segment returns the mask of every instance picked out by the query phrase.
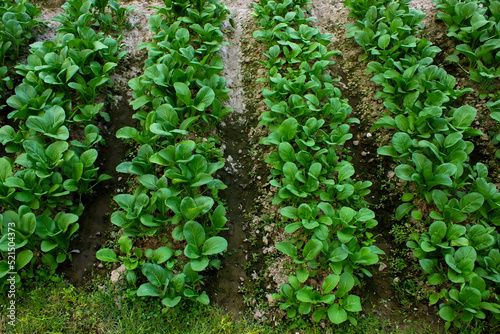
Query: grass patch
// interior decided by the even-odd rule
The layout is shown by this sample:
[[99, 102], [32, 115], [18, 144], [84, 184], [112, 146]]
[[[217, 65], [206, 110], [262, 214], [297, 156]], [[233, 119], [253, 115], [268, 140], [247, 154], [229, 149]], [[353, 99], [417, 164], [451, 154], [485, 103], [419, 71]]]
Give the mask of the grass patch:
[[2, 302], [2, 313], [0, 332], [25, 333], [134, 333], [170, 333], [174, 334], [197, 333], [233, 333], [237, 334], [246, 333], [270, 333], [257, 325], [246, 320], [234, 321], [231, 316], [216, 307], [197, 304], [185, 304], [178, 308], [163, 313], [162, 308], [155, 300], [149, 302], [143, 299], [125, 297], [124, 289], [117, 289], [109, 283], [84, 287], [75, 287], [67, 282], [61, 281], [25, 286], [19, 291], [16, 307], [16, 327], [12, 328], [7, 323], [5, 308], [6, 303]]
[[[145, 333], [192, 334], [274, 334], [292, 333], [311, 334], [331, 334], [335, 333], [358, 334], [387, 333], [419, 333], [407, 325], [403, 331], [388, 320], [381, 320], [372, 314], [358, 316], [358, 326], [353, 326], [347, 323], [337, 326], [327, 322], [325, 327], [300, 319], [291, 320], [285, 319], [276, 326], [259, 323], [253, 319], [253, 315], [249, 314], [240, 320], [234, 320], [231, 315], [216, 306], [205, 306], [194, 303], [185, 303], [176, 308], [164, 312], [157, 299], [147, 300], [128, 295], [125, 288], [114, 286], [108, 282], [96, 283], [82, 287], [75, 287], [66, 281], [62, 280], [57, 282], [46, 282], [27, 284], [18, 292], [16, 308], [16, 325], [13, 329], [7, 322], [5, 308], [7, 304], [5, 300], [1, 301], [1, 312], [0, 333], [62, 333], [66, 334], [81, 333], [132, 334]], [[432, 333], [430, 330], [421, 333]]]

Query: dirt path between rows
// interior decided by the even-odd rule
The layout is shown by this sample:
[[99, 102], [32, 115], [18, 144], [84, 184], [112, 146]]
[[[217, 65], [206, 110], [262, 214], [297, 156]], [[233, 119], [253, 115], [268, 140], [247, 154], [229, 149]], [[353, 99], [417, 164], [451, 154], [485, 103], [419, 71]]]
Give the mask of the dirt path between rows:
[[[284, 261], [273, 246], [284, 235], [278, 235], [269, 228], [259, 231], [257, 227], [264, 213], [269, 214], [270, 193], [267, 182], [269, 171], [257, 142], [266, 133], [258, 125], [258, 115], [263, 109], [261, 86], [254, 81], [265, 73], [258, 63], [263, 57], [264, 48], [250, 37], [256, 27], [250, 6], [253, 0], [227, 0], [226, 4], [235, 22], [234, 29], [225, 21], [223, 32], [230, 45], [222, 48], [220, 55], [223, 59], [225, 69], [222, 75], [227, 79], [227, 87], [231, 90], [227, 104], [234, 111], [224, 118], [217, 128], [227, 166], [217, 175], [229, 187], [219, 193], [227, 205], [228, 230], [220, 234], [228, 240], [228, 253], [222, 260], [222, 270], [210, 274], [207, 286], [212, 301], [237, 317], [243, 314], [248, 306], [256, 303], [250, 282], [255, 280], [266, 295], [276, 292], [275, 288], [286, 279], [282, 265], [267, 265], [268, 252], [273, 252], [275, 264]], [[336, 84], [353, 109], [352, 116], [360, 119], [361, 124], [350, 126], [354, 137], [348, 146], [358, 180], [369, 180], [374, 183], [368, 199], [372, 204], [378, 220], [378, 245], [390, 256], [382, 259], [383, 264], [374, 270], [374, 278], [370, 280], [360, 293], [365, 309], [392, 323], [402, 324], [408, 319], [419, 327], [436, 326], [437, 320], [434, 310], [428, 308], [425, 301], [413, 306], [411, 314], [401, 314], [393, 282], [398, 278], [387, 269], [396, 247], [391, 231], [394, 222], [393, 213], [400, 197], [390, 192], [397, 184], [391, 161], [379, 157], [376, 152], [381, 142], [388, 139], [371, 134], [369, 129], [383, 110], [382, 101], [373, 99], [377, 88], [365, 74], [366, 66], [360, 59], [363, 53], [353, 40], [347, 40], [344, 25], [353, 21], [347, 18], [348, 12], [340, 1], [314, 0], [312, 14], [317, 17], [315, 23], [322, 31], [333, 34], [331, 49], [341, 50], [342, 54], [334, 59], [337, 63], [329, 68], [331, 75], [341, 80]], [[123, 4], [137, 6], [131, 17], [131, 29], [123, 31], [122, 41], [129, 53], [117, 69], [113, 79], [116, 85], [111, 92], [113, 98], [110, 104], [111, 124], [106, 125], [104, 134], [108, 146], [99, 152], [103, 171], [114, 176], [116, 180], [97, 189], [99, 196], [89, 199], [81, 219], [81, 228], [78, 239], [72, 243], [72, 247], [79, 250], [72, 263], [65, 266], [64, 271], [74, 284], [84, 284], [86, 275], [96, 263], [95, 253], [106, 240], [106, 231], [110, 229], [109, 215], [112, 211], [110, 204], [116, 189], [124, 190], [126, 183], [113, 169], [126, 156], [128, 147], [115, 137], [116, 131], [123, 126], [132, 124], [133, 110], [127, 105], [132, 99], [128, 81], [142, 73], [146, 52], [137, 50], [138, 43], [149, 40], [148, 20], [154, 11], [150, 6], [161, 6], [161, 2], [127, 2]], [[254, 317], [280, 320], [274, 312], [265, 313], [256, 304]], [[42, 8], [45, 20], [49, 20], [60, 11], [59, 6]], [[48, 40], [54, 37], [55, 25], [51, 25], [39, 40]], [[418, 5], [425, 9], [429, 9], [430, 0], [421, 0]], [[275, 213], [269, 217], [278, 218]]]
[[225, 40], [231, 44], [222, 48], [220, 54], [224, 62], [224, 70], [222, 74], [227, 80], [227, 86], [230, 90], [229, 99], [225, 104], [234, 110], [225, 117], [219, 126], [219, 132], [226, 161], [224, 170], [221, 174], [221, 180], [229, 187], [220, 194], [227, 205], [228, 231], [222, 234], [228, 241], [228, 254], [223, 260], [222, 268], [211, 283], [215, 291], [212, 299], [226, 310], [236, 316], [241, 316], [244, 306], [243, 297], [239, 290], [247, 279], [245, 264], [244, 240], [246, 239], [245, 227], [248, 226], [248, 213], [251, 209], [256, 195], [249, 173], [252, 163], [248, 154], [249, 150], [249, 140], [247, 128], [252, 127], [249, 123], [249, 111], [246, 107], [245, 87], [243, 83], [241, 39], [245, 24], [251, 18], [247, 3], [243, 1], [226, 1], [225, 3], [230, 12], [235, 24], [234, 28], [230, 26], [229, 21], [224, 22]]

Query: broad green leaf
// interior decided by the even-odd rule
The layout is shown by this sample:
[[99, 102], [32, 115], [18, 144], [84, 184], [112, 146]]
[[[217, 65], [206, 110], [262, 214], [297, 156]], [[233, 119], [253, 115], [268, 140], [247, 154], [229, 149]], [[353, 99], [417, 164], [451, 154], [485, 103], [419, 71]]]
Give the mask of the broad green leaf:
[[172, 285], [177, 292], [182, 292], [183, 288], [184, 290], [186, 279], [186, 274], [182, 273], [178, 274], [171, 280]]
[[118, 262], [117, 257], [114, 251], [110, 249], [105, 248], [100, 250], [96, 252], [96, 258], [100, 260], [100, 261], [109, 262]]
[[167, 261], [171, 258], [174, 253], [174, 251], [168, 247], [166, 246], [162, 247], [160, 247], [155, 250], [154, 251], [154, 260], [155, 258], [157, 264], [159, 264], [163, 263]]
[[[325, 308], [318, 308], [314, 311], [313, 316], [313, 321], [318, 322], [326, 318], [327, 317], [327, 313]], [[332, 299], [331, 302], [329, 302], [330, 300], [326, 301], [323, 301], [328, 304], [334, 303]], [[332, 295], [334, 299], [334, 297], [336, 296]]]
[[137, 129], [130, 127], [122, 127], [124, 128], [121, 128], [117, 131], [116, 136], [117, 138], [130, 139], [136, 140], [140, 137], [139, 132]]
[[190, 263], [191, 267], [194, 271], [202, 271], [206, 269], [209, 263], [209, 260], [207, 256], [202, 256], [202, 257], [195, 259], [191, 259]]
[[167, 297], [163, 299], [162, 300], [162, 304], [168, 307], [175, 307], [181, 300], [181, 296], [177, 296], [173, 298]]
[[312, 217], [312, 210], [308, 204], [304, 203], [302, 203], [298, 208], [297, 212], [299, 219], [311, 219]]
[[12, 176], [12, 166], [11, 162], [9, 158], [4, 156], [5, 157], [0, 158], [0, 182], [4, 182], [9, 178]]
[[337, 304], [332, 304], [328, 309], [327, 314], [328, 312], [328, 317], [330, 321], [336, 324], [339, 324], [347, 320], [347, 312]]
[[284, 139], [284, 140], [289, 141], [294, 138], [297, 131], [298, 123], [296, 119], [294, 118], [289, 118], [282, 122], [278, 130], [278, 133], [282, 135]]
[[157, 190], [158, 188], [157, 184], [158, 182], [158, 178], [154, 175], [150, 174], [147, 174], [139, 176], [139, 182], [148, 189], [151, 190]]
[[353, 275], [347, 272], [343, 272], [340, 276], [340, 279], [337, 291], [336, 290], [336, 295], [338, 298], [342, 298], [344, 296], [350, 291], [351, 291], [354, 285], [355, 281]]
[[184, 249], [184, 253], [188, 258], [193, 259], [198, 259], [202, 256], [201, 253], [200, 249], [198, 247], [191, 243], [190, 243], [186, 245]]
[[195, 98], [194, 103], [196, 109], [201, 111], [205, 109], [212, 104], [213, 100], [214, 102], [215, 95], [214, 91], [209, 87], [205, 86], [200, 89], [200, 90]]
[[447, 305], [448, 306], [441, 307], [439, 311], [439, 313], [440, 317], [446, 321], [450, 322], [454, 320], [456, 316], [456, 313], [452, 307]]
[[226, 214], [226, 210], [224, 206], [222, 205], [218, 205], [216, 209], [214, 210], [213, 214], [210, 215], [210, 219], [212, 223], [212, 227], [216, 229], [223, 229], [227, 221]]
[[97, 158], [98, 155], [97, 150], [93, 149], [91, 149], [82, 153], [80, 157], [80, 160], [84, 167], [87, 168], [92, 166]]
[[316, 257], [321, 251], [323, 247], [323, 243], [320, 241], [316, 239], [310, 239], [305, 245], [303, 251], [303, 256], [306, 261], [309, 261], [315, 259]]
[[150, 283], [144, 283], [138, 288], [137, 292], [137, 296], [151, 296], [156, 297], [160, 295], [158, 287]]
[[339, 216], [343, 223], [349, 225], [349, 224], [356, 214], [356, 211], [349, 207], [342, 207], [339, 212]]
[[374, 264], [378, 262], [378, 256], [373, 252], [372, 252], [371, 248], [367, 247], [362, 247], [359, 252], [354, 253], [353, 262], [367, 266], [370, 265]]
[[405, 164], [401, 165], [398, 165], [394, 170], [397, 176], [401, 179], [407, 181], [411, 181], [412, 179], [412, 175], [416, 172], [414, 168], [412, 166]]
[[336, 248], [330, 255], [329, 261], [334, 262], [339, 262], [345, 260], [348, 256], [348, 252], [341, 246], [340, 246]]
[[69, 146], [68, 142], [64, 141], [57, 141], [48, 146], [45, 152], [46, 155], [48, 159], [52, 164], [56, 164], [62, 157], [64, 153], [68, 150]]
[[449, 226], [446, 236], [446, 239], [450, 241], [458, 239], [460, 237], [465, 234], [466, 230], [466, 227], [464, 226], [458, 225], [452, 224], [454, 225]]
[[467, 237], [470, 242], [470, 245], [474, 247], [477, 251], [489, 248], [495, 244], [495, 238], [491, 235], [488, 232], [484, 226], [479, 224], [470, 227], [467, 234]]
[[[33, 257], [33, 252], [30, 250], [26, 249], [20, 252], [21, 253], [16, 254], [16, 269], [19, 270], [23, 268], [30, 262]], [[0, 273], [0, 277], [2, 276]]]
[[214, 236], [206, 240], [202, 248], [202, 254], [205, 255], [211, 255], [218, 254], [224, 252], [227, 248], [228, 244], [226, 240], [222, 237], [218, 236]]
[[186, 105], [190, 106], [192, 103], [191, 96], [191, 92], [187, 85], [181, 82], [175, 82], [174, 85], [177, 97]]
[[197, 222], [193, 221], [188, 221], [184, 226], [184, 236], [188, 244], [192, 244], [197, 247], [201, 247], [205, 241], [205, 231], [202, 225]]
[[312, 307], [311, 303], [307, 302], [301, 302], [299, 305], [298, 310], [300, 314], [305, 314], [303, 315], [310, 313]]
[[362, 311], [361, 303], [360, 301], [360, 297], [355, 295], [348, 295], [344, 300], [343, 307], [346, 311], [353, 312], [358, 312]]
[[389, 34], [385, 34], [381, 36], [380, 36], [378, 40], [378, 44], [379, 48], [383, 49], [384, 50], [389, 46], [391, 38]]
[[283, 142], [279, 144], [279, 150], [278, 148], [279, 155], [282, 160], [286, 162], [295, 162], [295, 152], [291, 144], [287, 142]]
[[120, 244], [120, 250], [125, 254], [129, 254], [132, 248], [133, 244], [131, 239], [127, 236], [122, 236], [118, 241], [119, 246]]
[[190, 34], [188, 30], [184, 28], [181, 28], [177, 30], [175, 36], [176, 40], [177, 40], [183, 44], [188, 44], [190, 39]]
[[214, 200], [210, 197], [202, 196], [195, 199], [194, 201], [191, 197], [186, 197], [182, 199], [180, 206], [181, 212], [188, 220], [193, 220], [200, 215], [208, 211], [214, 205]]
[[4, 260], [3, 260], [1, 261], [0, 262], [0, 278], [4, 277], [11, 271], [8, 262]]
[[370, 43], [370, 38], [366, 32], [364, 31], [357, 31], [354, 33], [354, 37], [356, 41], [359, 45], [363, 47], [369, 45]]
[[481, 194], [476, 192], [473, 192], [466, 195], [460, 199], [460, 210], [465, 213], [471, 213], [476, 211], [481, 208], [484, 202], [484, 198]]
[[[312, 303], [313, 301], [313, 294], [312, 287], [307, 286], [297, 291], [296, 295], [298, 300], [307, 303]], [[302, 282], [300, 279], [298, 280]]]
[[466, 246], [464, 247], [460, 247], [455, 253], [454, 257], [456, 264], [456, 268], [458, 268], [461, 272], [466, 273], [471, 273], [474, 268], [474, 264], [476, 260], [477, 256], [476, 250], [470, 246]]
[[43, 147], [40, 143], [33, 140], [27, 140], [23, 142], [23, 146], [29, 156], [38, 162], [42, 163], [47, 161], [47, 159], [44, 148]]
[[420, 259], [419, 262], [421, 266], [427, 274], [431, 274], [434, 273], [434, 268], [436, 264], [435, 259]]
[[145, 263], [142, 268], [142, 272], [154, 286], [159, 287], [163, 286], [167, 280], [167, 276], [166, 271], [164, 268], [157, 264], [149, 263]]
[[357, 221], [361, 221], [364, 222], [375, 218], [375, 214], [372, 210], [365, 208], [361, 208], [358, 213], [356, 217]]
[[476, 114], [476, 109], [470, 106], [464, 105], [454, 111], [453, 116], [452, 125], [458, 128], [466, 128], [470, 126], [475, 118]]
[[451, 147], [457, 143], [457, 142], [463, 138], [463, 137], [462, 133], [458, 132], [455, 132], [446, 136], [444, 143], [444, 147], [447, 148]]
[[297, 277], [300, 282], [303, 283], [308, 279], [309, 275], [309, 274], [308, 270], [300, 268], [296, 270], [297, 276]]
[[[411, 109], [414, 105], [418, 98], [420, 94], [420, 92], [418, 91], [414, 91], [410, 93], [405, 95], [403, 102], [403, 104], [404, 108]], [[399, 128], [402, 130], [404, 129]]]
[[413, 145], [412, 141], [410, 137], [407, 133], [400, 132], [393, 134], [392, 143], [394, 148], [397, 152], [402, 153], [406, 153]]
[[54, 249], [58, 247], [58, 245], [56, 242], [49, 240], [43, 240], [41, 244], [41, 248], [42, 252], [49, 252]]
[[456, 165], [451, 163], [446, 163], [439, 165], [435, 170], [435, 174], [441, 174], [447, 176], [452, 176], [456, 173], [457, 169]]
[[293, 258], [296, 258], [297, 256], [297, 250], [295, 246], [295, 245], [290, 242], [286, 242], [282, 241], [284, 242], [278, 242], [276, 245], [276, 249]]
[[430, 225], [429, 230], [429, 235], [430, 233], [432, 243], [436, 244], [441, 242], [442, 239], [445, 238], [447, 232], [447, 228], [446, 224], [442, 221], [436, 221]]
[[292, 223], [285, 226], [285, 232], [290, 234], [294, 233], [294, 232], [302, 227], [302, 223], [296, 222], [294, 223]]
[[331, 275], [328, 275], [324, 282], [322, 286], [323, 294], [327, 294], [329, 293], [336, 287], [340, 280], [340, 275], [333, 274], [329, 274]]
[[338, 170], [339, 174], [338, 175], [338, 181], [341, 182], [352, 176], [355, 172], [354, 168], [350, 163], [346, 161], [345, 163], [341, 164], [339, 163], [340, 166], [336, 167], [335, 170]]
[[396, 212], [396, 218], [398, 221], [400, 220], [408, 213], [414, 208], [414, 204], [410, 203], [403, 203], [397, 207]]
[[280, 212], [283, 217], [293, 219], [297, 219], [298, 217], [297, 212], [297, 208], [290, 206], [288, 206], [281, 209]]
[[443, 275], [439, 273], [432, 273], [428, 278], [428, 283], [431, 285], [437, 285], [441, 284], [444, 280]]
[[478, 308], [481, 302], [481, 295], [480, 291], [472, 287], [465, 286], [460, 292], [459, 295], [459, 300], [465, 308], [466, 307], [476, 309]]
[[196, 300], [202, 304], [204, 305], [208, 305], [210, 302], [210, 300], [206, 292], [203, 292], [203, 293], [198, 296], [197, 296]]

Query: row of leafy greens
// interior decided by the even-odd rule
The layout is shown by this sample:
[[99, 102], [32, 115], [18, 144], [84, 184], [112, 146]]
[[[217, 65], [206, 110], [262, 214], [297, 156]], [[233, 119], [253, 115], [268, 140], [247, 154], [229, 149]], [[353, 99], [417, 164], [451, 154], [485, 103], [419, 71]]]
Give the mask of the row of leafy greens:
[[[12, 90], [14, 86], [10, 73], [12, 63], [16, 61], [22, 49], [26, 46], [28, 42], [33, 36], [33, 32], [42, 25], [42, 21], [38, 17], [41, 13], [40, 9], [26, 0], [6, 1], [0, 1], [0, 91], [8, 90]], [[3, 96], [7, 93], [3, 91]]]
[[[474, 148], [471, 138], [483, 134], [470, 126], [476, 117], [476, 109], [466, 105], [457, 108], [451, 107], [452, 103], [472, 89], [455, 90], [456, 79], [441, 68], [433, 64], [434, 58], [441, 50], [426, 39], [416, 37], [423, 27], [421, 23], [425, 16], [422, 12], [409, 8], [409, 1], [367, 0], [347, 0], [345, 4], [358, 21], [348, 25], [348, 37], [352, 37], [366, 51], [366, 58], [375, 60], [368, 63], [367, 74], [374, 73], [371, 80], [383, 87], [375, 96], [384, 98], [384, 105], [390, 113], [384, 114], [371, 129], [384, 128], [392, 133], [391, 144], [378, 149], [379, 154], [392, 157], [399, 165], [395, 169], [396, 175], [410, 186], [395, 214], [398, 221], [410, 213], [413, 219], [422, 221], [429, 227], [427, 232], [410, 235], [411, 239], [407, 243], [426, 274], [428, 283], [441, 291], [429, 296], [430, 304], [439, 303], [439, 314], [446, 322], [445, 327], [467, 325], [474, 321], [488, 321], [496, 324], [500, 318], [500, 302], [498, 293], [500, 284], [500, 259], [498, 226], [500, 226], [500, 194], [488, 174], [487, 168], [483, 163], [470, 164], [470, 155]], [[423, 203], [427, 203], [430, 213], [426, 215], [416, 208]]]
[[[261, 144], [271, 146], [273, 150], [265, 160], [272, 166], [270, 184], [278, 190], [272, 202], [281, 206], [280, 213], [286, 223], [285, 232], [289, 234], [289, 240], [277, 243], [276, 248], [291, 258], [295, 264], [295, 274], [288, 276], [289, 284], [282, 285], [278, 294], [273, 297], [281, 301], [280, 308], [286, 310], [288, 317], [293, 318], [309, 315], [316, 323], [327, 318], [333, 323], [339, 324], [348, 320], [353, 324], [357, 323], [355, 315], [362, 310], [360, 297], [353, 293], [355, 287], [361, 285], [361, 278], [372, 275], [366, 267], [377, 263], [382, 252], [374, 243], [375, 239], [369, 230], [377, 225], [374, 212], [368, 209], [364, 196], [369, 193], [370, 182], [356, 181], [354, 168], [344, 155], [344, 144], [353, 137], [349, 132], [350, 123], [360, 123], [356, 118], [348, 118], [351, 108], [334, 85], [337, 80], [327, 74], [327, 68], [335, 62], [329, 60], [339, 51], [328, 51], [331, 35], [322, 33], [312, 25], [315, 19], [309, 15], [309, 0], [282, 0], [274, 1], [262, 0], [253, 7], [261, 28], [252, 35], [267, 46], [266, 61], [262, 63], [268, 70], [267, 78], [260, 79], [267, 83], [270, 89], [264, 88], [262, 92], [269, 110], [262, 114], [260, 124], [269, 128], [269, 136], [261, 140]], [[313, 284], [318, 278], [322, 282], [320, 286]]]
[[[118, 241], [119, 251], [108, 248], [100, 249], [95, 256], [102, 261], [122, 263], [126, 269], [126, 278], [132, 294], [147, 298], [156, 297], [167, 308], [176, 306], [183, 300], [209, 304], [209, 297], [203, 289], [205, 272], [213, 268], [218, 269], [222, 263], [218, 257], [227, 250], [227, 240], [217, 234], [226, 228], [226, 209], [217, 193], [226, 187], [215, 175], [224, 165], [222, 153], [216, 146], [217, 141], [211, 134], [215, 126], [231, 109], [223, 106], [222, 102], [228, 99], [225, 77], [220, 76], [224, 64], [217, 53], [224, 44], [221, 26], [229, 12], [219, 0], [179, 1], [164, 0], [164, 7], [157, 7], [157, 13], [149, 18], [150, 30], [154, 32], [153, 41], [143, 43], [138, 47], [148, 51], [144, 74], [129, 81], [134, 100], [130, 103], [137, 112], [132, 117], [140, 122], [138, 127], [124, 127], [115, 134], [134, 143], [137, 152], [133, 160], [122, 162], [117, 168], [118, 172], [127, 174], [137, 183], [132, 194], [118, 194], [113, 198], [119, 207], [111, 216], [111, 222], [122, 229], [123, 235]], [[143, 246], [143, 240], [161, 240], [161, 246], [154, 249]]]
[[[15, 88], [15, 93], [7, 99], [9, 124], [0, 128], [0, 140], [6, 153], [0, 160], [0, 216], [1, 228], [0, 249], [2, 256], [0, 263], [0, 289], [5, 289], [8, 272], [16, 272], [16, 282], [20, 285], [21, 277], [43, 279], [51, 276], [61, 262], [72, 259], [69, 242], [76, 236], [79, 227], [78, 220], [83, 211], [82, 196], [90, 192], [95, 185], [110, 178], [106, 173], [99, 175], [96, 163], [98, 155], [96, 148], [102, 144], [102, 138], [94, 122], [98, 116], [109, 121], [109, 116], [103, 110], [104, 103], [95, 104], [96, 97], [105, 89], [113, 84], [109, 76], [126, 52], [120, 51], [120, 37], [116, 39], [95, 31], [93, 25], [100, 21], [88, 11], [96, 6], [93, 1], [70, 0], [62, 6], [65, 12], [57, 15], [54, 20], [62, 23], [53, 41], [32, 43], [26, 63], [15, 66], [17, 73], [23, 77], [22, 83]], [[15, 263], [11, 259], [15, 252], [16, 258]], [[74, 22], [70, 27], [64, 22]]]
[[[491, 98], [487, 105], [491, 112], [491, 117], [498, 122], [497, 126], [500, 130], [500, 99], [498, 83], [500, 76], [500, 39], [498, 33], [500, 26], [500, 1], [481, 1], [469, 0], [465, 1], [451, 0], [435, 0], [436, 7], [442, 11], [437, 12], [437, 18], [445, 23], [448, 28], [448, 36], [462, 44], [457, 45], [454, 53], [446, 58], [449, 61], [456, 63], [470, 75], [470, 79], [481, 84], [480, 98]], [[500, 144], [500, 131], [497, 131], [492, 141], [496, 145]], [[494, 154], [500, 160], [500, 149]], [[496, 95], [490, 92], [495, 89], [497, 90]]]

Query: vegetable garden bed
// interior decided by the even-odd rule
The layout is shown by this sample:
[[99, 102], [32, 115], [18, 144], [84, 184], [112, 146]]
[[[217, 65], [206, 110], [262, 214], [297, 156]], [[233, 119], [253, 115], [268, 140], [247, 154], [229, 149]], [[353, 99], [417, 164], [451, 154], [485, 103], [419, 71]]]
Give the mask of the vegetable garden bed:
[[[297, 0], [120, 2], [73, 0], [63, 5], [56, 2], [25, 7], [33, 18], [4, 15], [5, 29], [13, 29], [13, 18], [29, 31], [19, 45], [12, 46], [0, 71], [3, 77], [1, 129], [0, 190], [2, 231], [0, 283], [9, 290], [9, 276], [15, 277], [18, 295], [59, 281], [99, 293], [103, 285], [121, 306], [136, 303], [166, 319], [157, 332], [174, 331], [178, 311], [196, 308], [196, 320], [205, 325], [200, 312], [210, 318], [211, 306], [251, 323], [254, 332], [370, 332], [467, 333], [496, 332], [500, 315], [498, 236], [500, 213], [498, 146], [498, 8], [498, 1], [439, 1], [438, 6], [429, 1], [348, 0], [343, 2]], [[209, 324], [204, 331], [235, 333], [239, 326]], [[88, 332], [113, 332], [107, 321], [97, 319]], [[29, 313], [29, 306], [19, 301], [18, 320]], [[10, 262], [10, 241], [15, 243], [16, 262]], [[18, 323], [18, 331], [29, 330], [29, 323]], [[2, 313], [2, 328], [12, 329]]]

